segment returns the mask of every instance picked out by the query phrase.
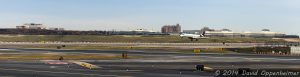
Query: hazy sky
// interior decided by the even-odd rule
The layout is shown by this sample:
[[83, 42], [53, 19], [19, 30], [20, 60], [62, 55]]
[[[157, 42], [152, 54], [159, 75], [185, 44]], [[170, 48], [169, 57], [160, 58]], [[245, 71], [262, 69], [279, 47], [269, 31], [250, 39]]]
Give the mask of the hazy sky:
[[173, 24], [180, 23], [184, 29], [199, 29], [205, 26], [218, 29], [227, 28], [240, 32], [245, 31], [259, 31], [264, 28], [272, 29], [270, 30], [300, 35], [300, 0], [0, 0], [0, 24], [1, 28], [11, 28], [24, 23], [30, 23], [30, 22], [46, 24], [52, 27], [62, 27], [67, 29], [84, 30], [109, 30], [113, 29], [120, 30], [130, 30], [139, 28], [152, 29], [159, 31], [161, 27], [166, 24]]

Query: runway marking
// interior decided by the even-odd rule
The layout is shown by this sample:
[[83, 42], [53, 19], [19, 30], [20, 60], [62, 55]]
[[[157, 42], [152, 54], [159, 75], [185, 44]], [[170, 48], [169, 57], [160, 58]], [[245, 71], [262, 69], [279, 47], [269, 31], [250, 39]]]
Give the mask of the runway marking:
[[244, 58], [251, 61], [255, 61], [259, 62], [263, 60], [261, 60], [253, 58]]
[[0, 76], [1, 77], [17, 77], [15, 76]]
[[46, 64], [57, 65], [65, 65], [70, 64], [72, 63], [64, 61], [56, 60], [39, 60], [42, 62]]
[[204, 70], [207, 71], [213, 71], [214, 69], [210, 67], [204, 67]]
[[239, 59], [244, 57], [209, 57], [212, 58], [224, 58], [222, 59], [226, 58], [236, 59], [235, 58]]
[[207, 60], [201, 60], [198, 62], [205, 62], [209, 60]]
[[291, 61], [299, 61], [300, 59], [287, 59], [273, 58], [247, 58], [245, 59], [252, 60], [256, 60], [260, 61], [265, 60], [278, 60]]
[[300, 60], [300, 59], [276, 59], [279, 60], [290, 60], [291, 61]]
[[78, 65], [91, 69], [98, 68], [102, 68], [96, 65], [91, 64], [86, 62], [76, 61], [68, 61]]
[[108, 70], [111, 72], [140, 72], [144, 70], [142, 70]]
[[30, 70], [26, 70], [16, 69], [12, 69], [0, 68], [0, 70], [6, 70], [15, 71], [28, 72], [32, 72], [43, 73], [47, 73], [60, 74], [65, 74], [76, 75], [80, 75], [93, 76], [111, 76], [109, 77], [114, 76], [115, 77], [119, 75], [106, 75], [94, 74], [90, 74], [78, 73], [74, 73], [62, 72], [58, 72], [46, 71], [42, 71]]
[[134, 77], [132, 76], [117, 76], [120, 77]]

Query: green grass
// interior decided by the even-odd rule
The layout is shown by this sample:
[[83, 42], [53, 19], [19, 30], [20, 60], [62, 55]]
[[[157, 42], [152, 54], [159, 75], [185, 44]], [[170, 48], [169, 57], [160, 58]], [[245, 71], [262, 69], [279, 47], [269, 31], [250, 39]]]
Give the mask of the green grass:
[[[67, 45], [66, 47], [62, 47], [62, 49], [67, 49], [82, 50], [168, 50], [175, 49], [175, 50], [178, 48], [164, 47], [143, 47], [127, 46], [106, 46], [90, 45]], [[22, 46], [13, 47], [16, 48], [34, 48], [49, 49], [57, 49], [57, 45], [42, 45], [38, 46], [26, 45], [20, 45]]]
[[[182, 48], [166, 47], [138, 47], [132, 46], [134, 47], [128, 46], [106, 46], [90, 45], [70, 45], [72, 46], [68, 46], [61, 49], [65, 49], [80, 50], [135, 50], [150, 51], [148, 52], [155, 51], [162, 51], [171, 52], [188, 53], [194, 53], [194, 49], [192, 48], [188, 48], [182, 49]], [[199, 53], [235, 53], [237, 52], [233, 52], [225, 49], [226, 50], [221, 50], [217, 48], [209, 48], [207, 49], [201, 49], [201, 52]], [[24, 46], [20, 46], [16, 48], [34, 48], [51, 49], [56, 49], [56, 46], [55, 45], [49, 46], [31, 46], [28, 45]]]
[[190, 40], [186, 38], [182, 38], [178, 36], [108, 36], [88, 35], [67, 35], [63, 36], [57, 35], [8, 35], [2, 36], [0, 34], [0, 41], [5, 42], [54, 42], [58, 41], [65, 42], [111, 42], [126, 43], [130, 42], [149, 43], [196, 43], [194, 42], [203, 43], [212, 43], [229, 42], [234, 43], [253, 42], [285, 42], [282, 40], [277, 39], [277, 40], [269, 38], [239, 38], [221, 37], [217, 37], [206, 39], [201, 39], [198, 41], [190, 41]]
[[5, 51], [0, 51], [0, 53], [19, 53], [21, 51], [12, 51], [9, 50]]

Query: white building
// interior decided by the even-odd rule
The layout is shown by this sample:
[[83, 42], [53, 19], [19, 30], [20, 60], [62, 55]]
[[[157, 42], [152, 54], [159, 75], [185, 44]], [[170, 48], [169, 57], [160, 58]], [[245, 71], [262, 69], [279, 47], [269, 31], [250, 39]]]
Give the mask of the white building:
[[283, 33], [276, 32], [266, 31], [263, 31], [259, 32], [245, 32], [241, 34], [244, 35], [246, 37], [283, 37], [286, 35]]
[[152, 30], [140, 29], [135, 29], [137, 30], [133, 30], [131, 31], [138, 32], [156, 32]]
[[28, 23], [26, 24], [24, 24], [20, 26], [16, 26], [17, 29], [47, 29], [47, 27], [46, 26], [42, 24]]
[[63, 28], [50, 28], [47, 30], [51, 30], [62, 31], [65, 29]]
[[207, 31], [205, 31], [205, 36], [214, 37], [262, 37], [273, 38], [277, 38], [284, 37], [285, 35], [284, 33], [274, 32], [272, 32], [268, 30], [264, 30], [260, 32], [233, 32], [230, 30], [223, 30], [225, 29], [221, 30]]
[[213, 36], [220, 37], [242, 37], [241, 33], [237, 33], [230, 31], [205, 31], [205, 36], [210, 36], [215, 37]]
[[290, 54], [293, 55], [300, 55], [300, 47], [293, 46], [289, 48], [291, 48]]

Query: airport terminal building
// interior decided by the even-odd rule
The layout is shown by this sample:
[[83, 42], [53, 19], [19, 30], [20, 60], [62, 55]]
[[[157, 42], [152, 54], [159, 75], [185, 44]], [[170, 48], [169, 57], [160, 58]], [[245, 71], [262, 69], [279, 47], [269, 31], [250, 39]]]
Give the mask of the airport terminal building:
[[234, 32], [228, 29], [216, 30], [211, 29], [205, 30], [201, 29], [203, 30], [183, 30], [183, 33], [196, 34], [203, 34], [207, 37], [247, 37], [262, 38], [299, 38], [299, 36], [297, 35], [287, 35], [283, 33], [277, 32], [273, 32], [267, 29], [264, 29], [260, 32]]
[[247, 32], [241, 33], [229, 31], [225, 31], [221, 30], [222, 31], [205, 31], [205, 35], [211, 37], [248, 37], [263, 38], [280, 38], [285, 36], [285, 35], [284, 33], [272, 32], [268, 31], [254, 32]]

